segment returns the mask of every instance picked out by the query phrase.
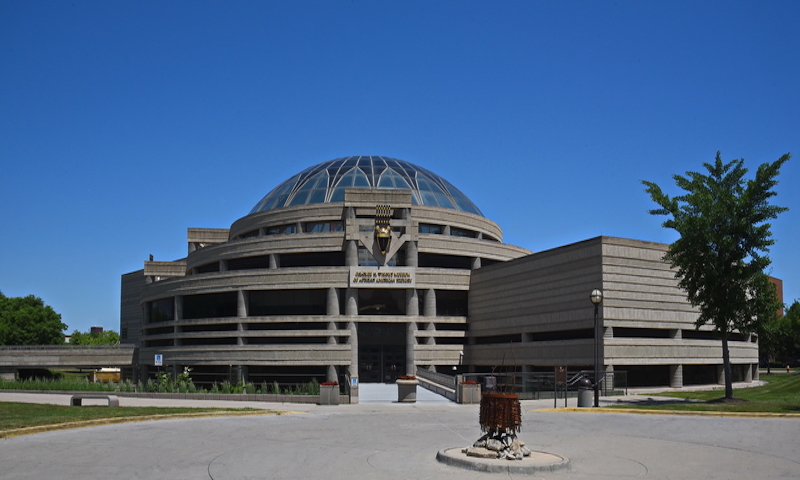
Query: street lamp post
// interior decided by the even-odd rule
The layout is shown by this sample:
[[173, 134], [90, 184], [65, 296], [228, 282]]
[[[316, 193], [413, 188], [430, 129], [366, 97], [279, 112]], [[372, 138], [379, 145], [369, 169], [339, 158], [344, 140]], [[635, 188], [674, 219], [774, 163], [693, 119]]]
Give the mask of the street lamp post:
[[598, 315], [599, 306], [603, 299], [603, 292], [599, 289], [594, 289], [590, 295], [590, 299], [594, 307], [594, 407], [599, 407], [599, 395], [600, 373], [599, 342], [600, 338]]

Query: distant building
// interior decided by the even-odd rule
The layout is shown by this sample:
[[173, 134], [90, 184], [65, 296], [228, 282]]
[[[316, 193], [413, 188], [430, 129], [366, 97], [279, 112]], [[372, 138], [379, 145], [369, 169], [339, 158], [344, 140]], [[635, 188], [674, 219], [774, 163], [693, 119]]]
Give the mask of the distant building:
[[[721, 373], [721, 347], [708, 328], [694, 329], [697, 312], [687, 302], [668, 265], [661, 261], [666, 245], [626, 239], [600, 237], [538, 253], [503, 243], [501, 227], [483, 215], [476, 205], [445, 179], [412, 163], [380, 156], [355, 156], [332, 160], [310, 167], [278, 185], [228, 229], [189, 228], [187, 258], [169, 262], [145, 261], [143, 269], [122, 276], [121, 341], [139, 346], [138, 365], [123, 375], [140, 379], [156, 373], [155, 354], [163, 355], [163, 367], [180, 371], [188, 365], [196, 382], [213, 382], [228, 379], [261, 382], [319, 379], [384, 383], [422, 368], [446, 372], [487, 371], [503, 363], [525, 371], [551, 370], [558, 365], [592, 369], [594, 309], [588, 297], [594, 287], [605, 291], [601, 308], [603, 369], [627, 371], [629, 385], [674, 385], [719, 382]], [[754, 336], [734, 335], [730, 349], [737, 379], [750, 380], [757, 375], [757, 344]]]

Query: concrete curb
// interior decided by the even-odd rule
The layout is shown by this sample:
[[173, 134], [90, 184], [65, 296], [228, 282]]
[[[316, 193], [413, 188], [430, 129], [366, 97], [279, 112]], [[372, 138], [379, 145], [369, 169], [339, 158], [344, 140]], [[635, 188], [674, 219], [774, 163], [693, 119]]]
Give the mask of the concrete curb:
[[546, 412], [570, 412], [593, 413], [639, 414], [644, 415], [669, 415], [692, 416], [733, 417], [748, 418], [795, 418], [800, 419], [800, 414], [784, 413], [754, 412], [734, 412], [700, 411], [668, 410], [633, 409], [629, 408], [585, 408], [568, 407], [564, 408], [553, 408], [529, 410], [529, 411]]
[[178, 419], [186, 419], [210, 417], [229, 417], [240, 416], [297, 414], [302, 412], [293, 412], [266, 410], [255, 410], [251, 411], [200, 412], [196, 413], [174, 414], [106, 418], [63, 423], [59, 424], [45, 425], [0, 431], [0, 439], [11, 438], [31, 434], [79, 428], [116, 424], [148, 421]]
[[447, 465], [470, 470], [491, 473], [514, 474], [531, 474], [554, 473], [571, 469], [571, 464], [569, 459], [558, 455], [545, 452], [533, 452], [531, 456], [522, 460], [511, 460], [489, 459], [473, 457], [468, 457], [462, 452], [462, 448], [456, 447], [438, 451], [436, 455], [437, 461]]

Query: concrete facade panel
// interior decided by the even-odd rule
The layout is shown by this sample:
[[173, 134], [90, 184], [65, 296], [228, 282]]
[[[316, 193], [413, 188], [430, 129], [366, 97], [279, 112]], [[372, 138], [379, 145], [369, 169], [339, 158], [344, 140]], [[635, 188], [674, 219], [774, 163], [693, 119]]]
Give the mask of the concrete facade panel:
[[465, 352], [465, 362], [475, 365], [492, 366], [512, 366], [533, 365], [542, 366], [575, 365], [588, 365], [593, 363], [593, 340], [572, 340], [571, 341], [529, 342], [504, 344], [502, 349], [498, 349], [496, 345], [467, 345]]

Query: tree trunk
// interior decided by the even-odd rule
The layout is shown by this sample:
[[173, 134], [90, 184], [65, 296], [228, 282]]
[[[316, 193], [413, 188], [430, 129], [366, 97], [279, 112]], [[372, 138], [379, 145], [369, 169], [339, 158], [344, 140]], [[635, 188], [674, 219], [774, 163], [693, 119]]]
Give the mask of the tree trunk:
[[725, 399], [733, 399], [732, 378], [732, 371], [730, 361], [730, 357], [728, 341], [729, 333], [725, 333], [722, 338], [723, 359], [723, 363], [725, 382]]

